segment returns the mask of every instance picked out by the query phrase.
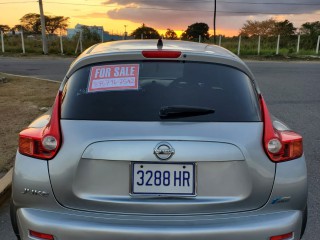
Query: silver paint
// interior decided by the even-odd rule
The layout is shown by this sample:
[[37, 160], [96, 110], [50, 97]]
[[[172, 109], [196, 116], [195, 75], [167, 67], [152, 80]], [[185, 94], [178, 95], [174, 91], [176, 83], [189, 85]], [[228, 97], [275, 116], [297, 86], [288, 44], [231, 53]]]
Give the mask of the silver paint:
[[[12, 196], [22, 240], [32, 239], [28, 233], [29, 229], [54, 235], [55, 239], [64, 240], [76, 239], [81, 240], [118, 240], [123, 239], [142, 240], [146, 239], [189, 240], [215, 239], [224, 240], [266, 240], [272, 236], [294, 232], [293, 240], [299, 240], [303, 216], [307, 200], [307, 174], [304, 156], [292, 161], [276, 164], [270, 161], [266, 155], [262, 146], [263, 126], [262, 122], [250, 123], [193, 123], [171, 122], [114, 122], [61, 120], [61, 126], [63, 143], [57, 157], [48, 161], [38, 160], [17, 153], [13, 176]], [[169, 160], [174, 163], [195, 162], [197, 166], [197, 197], [185, 197], [159, 198], [154, 196], [141, 198], [130, 196], [130, 164], [134, 161], [160, 163], [154, 153], [154, 147], [160, 142], [167, 142], [174, 147], [175, 153]], [[88, 64], [104, 61], [129, 60], [145, 60], [141, 53], [141, 49], [155, 49], [157, 40], [147, 41], [121, 41], [96, 45], [83, 53], [71, 66], [60, 88], [61, 91], [69, 76], [78, 69]], [[164, 50], [181, 50], [183, 54], [179, 60], [213, 62], [224, 64], [237, 68], [244, 72], [254, 81], [254, 77], [249, 69], [238, 57], [226, 50], [215, 46], [177, 41], [164, 41]], [[32, 123], [31, 127], [43, 127], [50, 118], [49, 112]], [[48, 193], [46, 197], [37, 197], [25, 190], [26, 186], [31, 189]], [[271, 204], [278, 196], [291, 197], [290, 201], [279, 204]], [[288, 129], [283, 123], [274, 120], [275, 128]]]

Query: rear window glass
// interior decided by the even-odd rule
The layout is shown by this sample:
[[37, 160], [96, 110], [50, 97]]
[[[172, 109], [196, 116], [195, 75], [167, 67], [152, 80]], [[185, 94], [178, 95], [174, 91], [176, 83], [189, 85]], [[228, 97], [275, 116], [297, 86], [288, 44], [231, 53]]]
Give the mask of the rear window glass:
[[[138, 121], [172, 121], [205, 122], [247, 122], [260, 121], [259, 109], [256, 95], [249, 77], [242, 72], [229, 66], [216, 64], [199, 62], [167, 61], [136, 61], [132, 62], [109, 62], [87, 66], [76, 71], [69, 79], [64, 89], [61, 115], [62, 119], [79, 120]], [[171, 106], [187, 106], [214, 109], [214, 113], [192, 116], [164, 119], [159, 117], [160, 108]], [[122, 66], [125, 78], [115, 79], [116, 74], [114, 69], [117, 68], [117, 77]], [[113, 69], [111, 76], [108, 69]]]

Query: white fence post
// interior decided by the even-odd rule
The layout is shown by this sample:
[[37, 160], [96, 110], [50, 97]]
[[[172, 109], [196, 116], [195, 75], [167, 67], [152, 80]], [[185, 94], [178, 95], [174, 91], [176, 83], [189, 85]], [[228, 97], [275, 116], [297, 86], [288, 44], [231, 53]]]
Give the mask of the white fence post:
[[143, 39], [143, 34], [141, 34], [141, 39]]
[[320, 39], [320, 35], [319, 34], [318, 38], [316, 50], [316, 54], [320, 53], [319, 52]]
[[219, 46], [221, 46], [222, 36], [221, 34], [219, 37]]
[[23, 31], [21, 28], [21, 34], [22, 48], [23, 54], [25, 54], [25, 47], [24, 40]]
[[261, 43], [261, 37], [259, 34], [258, 41], [258, 55], [260, 55]]
[[3, 34], [4, 36], [3, 31], [1, 31], [1, 41], [2, 45], [1, 43], [2, 47], [2, 52], [4, 53], [5, 52], [4, 45], [4, 38]]
[[81, 29], [80, 34], [80, 51], [82, 54], [83, 50], [82, 40], [83, 38], [83, 33]]
[[300, 39], [301, 35], [299, 33], [298, 37], [297, 48], [297, 53], [299, 53], [300, 47]]
[[278, 35], [277, 45], [276, 54], [277, 56], [279, 54], [280, 40], [280, 35]]
[[199, 35], [199, 43], [201, 43], [201, 35]]
[[75, 51], [75, 54], [77, 54], [80, 43], [81, 39], [81, 30], [79, 33], [79, 37]]
[[240, 56], [241, 44], [241, 35], [239, 36], [238, 49], [238, 56]]
[[63, 55], [64, 54], [63, 47], [62, 35], [60, 33], [60, 46], [61, 54]]

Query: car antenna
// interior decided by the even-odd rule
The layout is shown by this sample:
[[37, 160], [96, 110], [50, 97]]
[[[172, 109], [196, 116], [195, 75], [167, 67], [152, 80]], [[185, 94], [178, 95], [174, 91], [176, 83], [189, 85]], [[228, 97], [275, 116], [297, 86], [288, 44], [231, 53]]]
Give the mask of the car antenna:
[[157, 45], [158, 50], [161, 50], [163, 47], [163, 42], [161, 36], [158, 40]]

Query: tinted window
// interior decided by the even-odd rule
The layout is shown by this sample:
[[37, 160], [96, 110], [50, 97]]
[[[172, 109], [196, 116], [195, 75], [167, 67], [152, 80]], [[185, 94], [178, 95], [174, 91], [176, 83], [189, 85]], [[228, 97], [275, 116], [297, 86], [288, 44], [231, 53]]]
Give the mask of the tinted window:
[[[243, 122], [260, 121], [257, 100], [251, 81], [246, 74], [234, 68], [228, 66], [208, 63], [192, 62], [143, 61], [139, 62], [129, 62], [103, 63], [84, 67], [73, 74], [68, 81], [65, 87], [62, 108], [62, 119], [130, 121], [167, 121], [222, 122]], [[88, 91], [88, 84], [92, 67], [101, 65], [114, 65], [133, 64], [139, 64], [139, 78], [138, 89], [119, 90], [92, 92]], [[173, 119], [160, 119], [159, 114], [160, 107], [179, 105], [198, 107], [214, 108], [215, 112], [207, 115], [195, 116]]]

